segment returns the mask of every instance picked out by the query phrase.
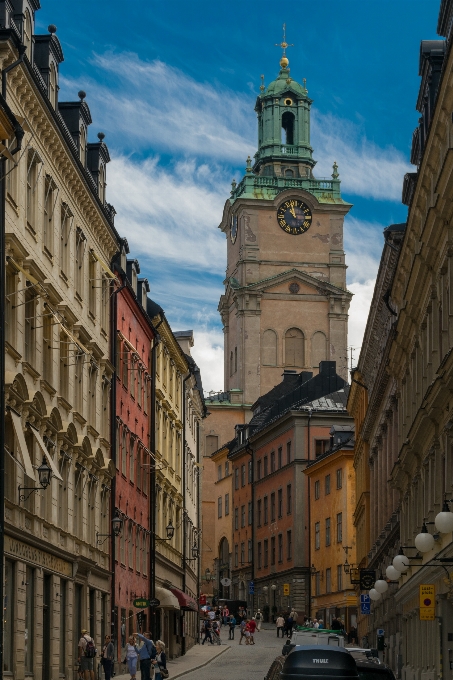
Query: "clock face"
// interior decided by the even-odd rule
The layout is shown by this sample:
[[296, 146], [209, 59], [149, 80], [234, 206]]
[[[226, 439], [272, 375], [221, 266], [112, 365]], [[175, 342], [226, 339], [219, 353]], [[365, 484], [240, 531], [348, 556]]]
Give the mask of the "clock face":
[[230, 237], [233, 244], [235, 243], [237, 237], [238, 229], [238, 216], [236, 215], [232, 215], [231, 218], [230, 233]]
[[277, 213], [277, 220], [280, 227], [287, 233], [291, 235], [298, 235], [307, 231], [311, 225], [312, 221], [312, 214], [308, 206], [303, 202], [297, 199], [288, 199], [279, 206]]

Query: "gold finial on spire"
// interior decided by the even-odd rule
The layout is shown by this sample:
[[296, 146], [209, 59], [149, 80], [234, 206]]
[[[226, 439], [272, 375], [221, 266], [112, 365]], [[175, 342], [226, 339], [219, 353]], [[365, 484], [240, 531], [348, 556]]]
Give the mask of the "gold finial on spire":
[[263, 92], [265, 89], [264, 80], [264, 76], [263, 74], [259, 77], [261, 77], [261, 81], [260, 90], [261, 91]]
[[282, 69], [286, 69], [288, 67], [289, 61], [287, 57], [286, 56], [286, 51], [287, 47], [294, 46], [293, 44], [288, 44], [286, 41], [286, 23], [284, 23], [283, 26], [283, 39], [282, 43], [274, 45], [282, 48], [283, 52], [282, 57], [280, 61], [280, 65]]

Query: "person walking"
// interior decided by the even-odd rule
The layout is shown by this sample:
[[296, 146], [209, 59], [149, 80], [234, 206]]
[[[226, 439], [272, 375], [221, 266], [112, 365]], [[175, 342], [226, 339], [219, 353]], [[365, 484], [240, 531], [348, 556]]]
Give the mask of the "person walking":
[[239, 642], [240, 646], [242, 643], [242, 639], [247, 636], [245, 634], [246, 623], [247, 623], [245, 619], [243, 618], [240, 623], [240, 637]]
[[293, 608], [290, 613], [290, 616], [293, 620], [293, 629], [295, 629], [297, 625], [298, 614], [296, 610]]
[[152, 660], [152, 664], [154, 667], [155, 672], [154, 676], [154, 680], [163, 680], [164, 677], [168, 677], [168, 673], [166, 664], [165, 643], [159, 639], [156, 643], [156, 657]]
[[126, 629], [125, 622], [124, 619], [121, 625], [121, 647], [124, 648], [126, 643]]
[[213, 642], [211, 632], [211, 627], [212, 625], [210, 619], [206, 619], [204, 623], [204, 634], [205, 636], [202, 642], [203, 646], [208, 638], [209, 638], [210, 643], [213, 644]]
[[249, 629], [250, 635], [249, 644], [255, 644], [254, 637], [255, 632], [257, 627], [256, 622], [257, 621], [253, 618], [249, 621], [248, 626], [248, 631]]
[[78, 644], [78, 660], [83, 674], [84, 680], [95, 680], [94, 667], [94, 659], [96, 655], [96, 651], [94, 641], [88, 634], [87, 629], [81, 629], [81, 637]]
[[141, 680], [150, 680], [151, 672], [151, 662], [156, 656], [157, 652], [151, 637], [151, 632], [144, 632], [144, 634], [136, 633], [135, 634], [138, 639], [143, 642], [143, 644], [138, 651], [140, 662]]
[[137, 668], [138, 654], [138, 650], [136, 645], [135, 636], [130, 636], [128, 642], [126, 646], [126, 655], [125, 659], [128, 667], [128, 671], [132, 680], [135, 680], [136, 676]]
[[259, 633], [261, 629], [262, 620], [262, 616], [261, 611], [262, 610], [258, 609], [255, 615], [256, 627], [256, 629]]
[[105, 638], [104, 645], [102, 650], [101, 661], [104, 671], [105, 680], [111, 680], [113, 674], [114, 662], [114, 646], [111, 640], [111, 636], [106, 634]]
[[234, 616], [235, 615], [230, 615], [229, 618], [229, 640], [234, 640], [234, 635], [236, 624], [236, 620]]
[[285, 621], [282, 615], [280, 613], [276, 620], [277, 636], [278, 637], [280, 637], [279, 633], [281, 630], [281, 636], [283, 639], [284, 635]]
[[287, 637], [291, 637], [293, 625], [293, 620], [291, 616], [289, 615], [286, 620], [285, 625], [285, 632], [287, 636]]

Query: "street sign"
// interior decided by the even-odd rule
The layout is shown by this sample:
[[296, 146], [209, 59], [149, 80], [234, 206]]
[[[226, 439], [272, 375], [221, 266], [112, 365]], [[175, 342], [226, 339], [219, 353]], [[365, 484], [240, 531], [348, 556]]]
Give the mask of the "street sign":
[[249, 594], [252, 595], [254, 594], [254, 581], [250, 581], [249, 584]]
[[384, 636], [385, 633], [384, 629], [377, 629], [377, 634], [378, 638], [380, 636]]
[[360, 569], [360, 590], [370, 590], [373, 586], [376, 580], [376, 574], [375, 570], [364, 569]]
[[137, 608], [143, 609], [149, 607], [150, 605], [149, 600], [145, 598], [138, 598], [133, 601], [133, 606]]
[[231, 579], [229, 578], [222, 578], [221, 580], [221, 584], [225, 587], [227, 587], [231, 585]]
[[283, 584], [283, 595], [285, 596], [289, 596], [290, 594], [290, 584]]
[[420, 598], [419, 619], [422, 620], [435, 620], [435, 586], [431, 584], [423, 584], [419, 586], [419, 600]]
[[207, 603], [207, 596], [205, 595], [200, 595], [199, 600], [199, 605], [201, 606], [205, 606]]
[[149, 600], [149, 607], [158, 607], [160, 604], [160, 600], [156, 598]]
[[371, 612], [371, 601], [369, 595], [365, 594], [361, 594], [360, 597], [360, 608], [361, 614], [365, 615], [369, 615]]

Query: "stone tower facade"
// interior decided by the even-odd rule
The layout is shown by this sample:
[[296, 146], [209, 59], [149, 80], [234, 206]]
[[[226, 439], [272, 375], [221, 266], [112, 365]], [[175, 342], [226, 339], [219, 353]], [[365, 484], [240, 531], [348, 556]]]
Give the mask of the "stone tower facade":
[[245, 176], [238, 185], [233, 181], [231, 195], [226, 202], [220, 227], [228, 241], [225, 287], [219, 306], [224, 329], [225, 365], [225, 390], [236, 395], [243, 404], [250, 404], [281, 381], [283, 370], [308, 370], [316, 373], [321, 360], [337, 360], [337, 372], [346, 378], [347, 322], [351, 295], [346, 289], [346, 268], [343, 247], [343, 220], [351, 205], [341, 199], [338, 169], [334, 163], [331, 179], [315, 179], [313, 173], [314, 161], [310, 144], [310, 108], [312, 103], [305, 85], [291, 79], [287, 59], [283, 55], [279, 76], [267, 88], [262, 84], [255, 108], [258, 119], [258, 149], [253, 161], [248, 157]]

